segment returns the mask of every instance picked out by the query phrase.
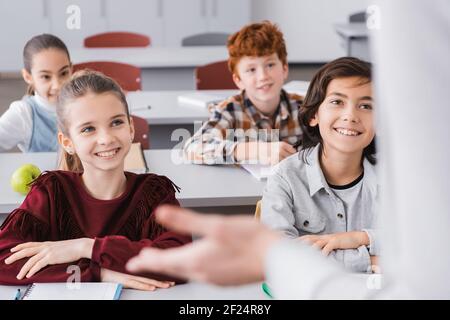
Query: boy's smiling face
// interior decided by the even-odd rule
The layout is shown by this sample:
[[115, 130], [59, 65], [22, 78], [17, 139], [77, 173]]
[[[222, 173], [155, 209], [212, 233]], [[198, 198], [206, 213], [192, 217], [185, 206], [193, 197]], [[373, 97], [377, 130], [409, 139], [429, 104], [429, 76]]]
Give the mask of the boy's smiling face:
[[370, 144], [375, 135], [375, 131], [371, 82], [367, 81], [358, 77], [334, 78], [328, 85], [325, 99], [321, 104], [314, 118], [310, 120], [310, 125], [319, 127], [320, 134], [323, 140], [324, 150], [329, 151], [334, 151], [343, 154], [355, 154], [360, 158], [364, 148]]
[[258, 109], [265, 114], [271, 115], [276, 109], [280, 100], [280, 92], [284, 83], [288, 75], [288, 66], [283, 64], [276, 53], [267, 56], [255, 57], [246, 56], [240, 59], [236, 66], [235, 72], [232, 78], [240, 90], [245, 90], [247, 96]]

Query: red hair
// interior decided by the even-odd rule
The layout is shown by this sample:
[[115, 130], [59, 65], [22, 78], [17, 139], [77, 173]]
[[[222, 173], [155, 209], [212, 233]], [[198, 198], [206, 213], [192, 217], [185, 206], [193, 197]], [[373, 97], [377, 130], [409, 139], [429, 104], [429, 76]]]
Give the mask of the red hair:
[[282, 32], [279, 29], [277, 25], [267, 21], [262, 21], [264, 22], [250, 24], [245, 26], [240, 30], [229, 37], [227, 45], [229, 54], [228, 66], [232, 73], [236, 74], [236, 66], [240, 59], [245, 56], [249, 56], [258, 57], [270, 55], [276, 53], [284, 66], [287, 64], [287, 52], [285, 43]]

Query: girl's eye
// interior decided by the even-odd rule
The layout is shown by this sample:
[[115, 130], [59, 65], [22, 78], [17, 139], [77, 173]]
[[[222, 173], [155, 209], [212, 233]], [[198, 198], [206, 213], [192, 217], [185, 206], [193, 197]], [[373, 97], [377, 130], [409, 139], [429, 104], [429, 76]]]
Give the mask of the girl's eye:
[[47, 75], [44, 75], [40, 77], [45, 80], [49, 80], [50, 78], [51, 77]]
[[124, 123], [124, 121], [119, 119], [115, 120], [113, 120], [112, 125], [113, 126], [118, 126]]
[[89, 133], [94, 131], [95, 129], [94, 127], [90, 126], [88, 127], [86, 127], [81, 130], [81, 133]]
[[271, 68], [275, 66], [275, 63], [269, 63], [268, 66], [269, 67]]
[[255, 70], [255, 68], [250, 68], [249, 70], [248, 68], [246, 72], [251, 73], [253, 73]]
[[368, 110], [372, 110], [372, 105], [370, 104], [362, 104], [364, 105], [360, 105], [360, 108]]
[[65, 77], [66, 76], [69, 74], [68, 71], [63, 71], [61, 74], [61, 76]]

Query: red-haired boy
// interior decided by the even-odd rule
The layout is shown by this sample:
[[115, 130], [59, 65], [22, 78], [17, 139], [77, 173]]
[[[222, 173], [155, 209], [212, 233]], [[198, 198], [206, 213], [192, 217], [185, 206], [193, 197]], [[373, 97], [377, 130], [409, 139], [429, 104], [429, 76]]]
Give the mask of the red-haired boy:
[[268, 163], [273, 164], [296, 152], [293, 146], [299, 139], [302, 134], [298, 119], [298, 109], [304, 97], [284, 92], [282, 87], [288, 75], [287, 52], [282, 33], [277, 26], [267, 21], [247, 25], [230, 37], [227, 44], [229, 53], [228, 65], [235, 83], [241, 91], [239, 95], [233, 96], [220, 103], [213, 109], [209, 120], [186, 142], [184, 149], [186, 157], [196, 163], [216, 164], [249, 162]]

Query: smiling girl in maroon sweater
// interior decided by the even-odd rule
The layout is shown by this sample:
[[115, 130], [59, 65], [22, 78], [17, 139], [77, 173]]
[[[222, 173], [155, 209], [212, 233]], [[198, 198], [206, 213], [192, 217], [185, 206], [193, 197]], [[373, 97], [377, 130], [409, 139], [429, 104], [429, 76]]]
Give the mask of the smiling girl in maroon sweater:
[[190, 237], [167, 231], [154, 220], [153, 212], [157, 206], [164, 203], [179, 205], [175, 197], [176, 186], [166, 177], [153, 174], [135, 174], [124, 171], [124, 159], [130, 148], [135, 133], [124, 94], [115, 81], [99, 73], [88, 71], [78, 73], [62, 88], [57, 107], [59, 131], [58, 139], [63, 151], [61, 167], [67, 170], [45, 172], [34, 182], [30, 191], [21, 206], [10, 214], [0, 228], [0, 284], [26, 284], [34, 282], [64, 282], [74, 278], [73, 270], [77, 270], [81, 282], [93, 281], [118, 282], [129, 288], [152, 290], [158, 287], [165, 288], [174, 284], [173, 280], [156, 274], [130, 275], [125, 269], [126, 261], [145, 247], [167, 248], [179, 246], [191, 241]]

